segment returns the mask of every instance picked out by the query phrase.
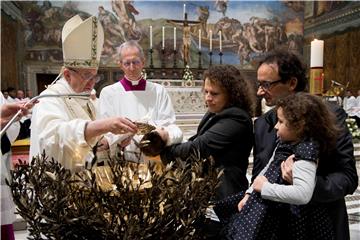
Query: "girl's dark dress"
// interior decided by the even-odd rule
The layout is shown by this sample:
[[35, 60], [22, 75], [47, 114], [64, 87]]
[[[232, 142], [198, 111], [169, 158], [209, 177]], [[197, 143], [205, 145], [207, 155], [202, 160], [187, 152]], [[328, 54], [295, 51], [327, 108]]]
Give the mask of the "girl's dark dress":
[[[311, 206], [311, 203], [304, 205], [293, 205], [271, 201], [262, 198], [260, 193], [253, 191], [242, 210], [233, 216], [230, 220], [226, 230], [226, 239], [233, 239], [303, 239], [334, 239], [330, 220], [323, 208]], [[281, 175], [281, 162], [287, 159], [290, 155], [295, 154], [295, 160], [298, 159], [317, 162], [319, 153], [317, 145], [313, 142], [309, 141], [303, 141], [295, 145], [284, 143], [279, 143], [274, 155], [274, 159], [270, 164], [264, 175], [270, 183], [286, 184]]]

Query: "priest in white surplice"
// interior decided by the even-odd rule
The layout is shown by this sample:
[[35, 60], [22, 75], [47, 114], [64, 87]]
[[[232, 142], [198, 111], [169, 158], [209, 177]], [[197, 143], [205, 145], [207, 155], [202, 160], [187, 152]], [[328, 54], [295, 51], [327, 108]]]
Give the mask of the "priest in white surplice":
[[[31, 130], [30, 151], [30, 157], [40, 154], [45, 150], [46, 155], [53, 158], [62, 164], [65, 168], [73, 170], [81, 170], [87, 160], [91, 160], [93, 156], [91, 150], [98, 140], [100, 136], [108, 132], [116, 134], [123, 133], [135, 133], [137, 130], [136, 125], [127, 119], [119, 116], [100, 120], [95, 120], [96, 116], [95, 109], [89, 98], [82, 99], [78, 98], [59, 98], [51, 97], [49, 98], [41, 98], [40, 101], [33, 110]], [[97, 71], [104, 39], [104, 33], [101, 25], [98, 21], [96, 17], [91, 17], [83, 21], [77, 14], [66, 22], [62, 31], [62, 38], [64, 65], [60, 74], [61, 78], [40, 94], [61, 94], [90, 93], [99, 77]]]
[[[183, 137], [180, 129], [175, 124], [175, 113], [169, 96], [165, 89], [162, 85], [144, 80], [142, 75], [145, 59], [143, 51], [136, 41], [129, 41], [124, 43], [120, 46], [118, 51], [120, 68], [124, 71], [124, 77], [117, 82], [111, 85], [106, 87], [101, 91], [99, 101], [100, 117], [124, 116], [134, 121], [146, 122], [160, 128], [162, 127], [168, 135], [165, 137], [167, 145], [181, 142]], [[127, 134], [122, 135], [107, 134], [106, 136], [111, 152], [115, 153], [118, 143], [122, 146], [129, 144], [124, 150], [126, 160], [135, 161], [139, 160], [139, 150], [134, 142], [140, 140], [142, 136]]]

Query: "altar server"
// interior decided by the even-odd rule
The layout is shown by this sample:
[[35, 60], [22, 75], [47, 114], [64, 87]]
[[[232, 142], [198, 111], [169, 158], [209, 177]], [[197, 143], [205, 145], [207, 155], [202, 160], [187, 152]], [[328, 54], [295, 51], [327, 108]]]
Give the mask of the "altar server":
[[[119, 55], [119, 63], [120, 67], [124, 72], [124, 77], [117, 82], [111, 85], [106, 87], [101, 91], [99, 101], [100, 114], [102, 118], [106, 117], [123, 116], [135, 121], [145, 122], [156, 126], [165, 128], [169, 134], [166, 144], [170, 145], [174, 143], [180, 143], [182, 140], [182, 132], [175, 124], [175, 113], [169, 96], [166, 90], [162, 85], [148, 81], [147, 82], [142, 73], [145, 62], [144, 54], [142, 49], [136, 41], [127, 41], [120, 46], [118, 51]], [[112, 134], [107, 134], [106, 139], [112, 153], [115, 152], [118, 144], [123, 146], [127, 145], [125, 149], [125, 158], [131, 161], [135, 161], [139, 160], [139, 150], [136, 146], [136, 142], [140, 140], [140, 136], [134, 136], [127, 134], [121, 136]]]
[[[97, 142], [102, 135], [108, 132], [115, 134], [131, 132], [133, 133], [137, 131], [136, 126], [129, 120], [119, 116], [100, 120], [96, 120], [95, 109], [89, 98], [65, 98], [50, 97], [46, 98], [42, 98], [33, 111], [31, 130], [31, 137], [30, 156], [35, 156], [45, 151], [46, 155], [53, 158], [62, 164], [66, 168], [73, 170], [80, 170], [84, 165], [86, 160], [90, 161], [93, 157], [91, 149]], [[76, 15], [66, 22], [62, 31], [62, 42], [64, 65], [59, 75], [61, 78], [48, 87], [42, 94], [64, 94], [89, 93], [93, 89], [96, 82], [100, 79], [97, 72], [104, 40], [104, 34], [103, 29], [97, 18], [93, 16], [83, 21], [80, 16]]]

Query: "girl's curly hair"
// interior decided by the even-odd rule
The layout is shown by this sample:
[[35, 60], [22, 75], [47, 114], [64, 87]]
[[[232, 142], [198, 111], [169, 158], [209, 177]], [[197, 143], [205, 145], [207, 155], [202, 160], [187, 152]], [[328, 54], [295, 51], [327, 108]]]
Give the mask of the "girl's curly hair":
[[207, 79], [212, 83], [224, 88], [228, 95], [229, 99], [228, 106], [235, 106], [240, 108], [246, 111], [250, 116], [254, 116], [255, 112], [256, 104], [256, 95], [254, 87], [250, 83], [249, 81], [245, 80], [241, 73], [239, 69], [232, 65], [214, 65], [204, 72], [204, 80]]
[[278, 100], [276, 107], [276, 109], [281, 108], [290, 128], [294, 129], [295, 132], [299, 138], [311, 138], [318, 142], [320, 146], [320, 153], [327, 153], [335, 148], [337, 138], [340, 132], [340, 128], [336, 124], [336, 117], [320, 97], [303, 92], [298, 92], [300, 93], [292, 94], [282, 99]]

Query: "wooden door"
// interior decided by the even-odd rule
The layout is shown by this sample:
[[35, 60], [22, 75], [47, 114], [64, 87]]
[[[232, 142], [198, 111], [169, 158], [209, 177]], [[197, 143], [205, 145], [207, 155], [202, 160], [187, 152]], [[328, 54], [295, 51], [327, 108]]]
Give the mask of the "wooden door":
[[51, 84], [55, 79], [57, 76], [57, 74], [50, 74], [38, 73], [37, 75], [36, 73], [36, 78], [38, 93], [36, 94], [39, 94], [46, 89], [46, 86]]

